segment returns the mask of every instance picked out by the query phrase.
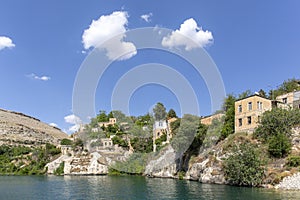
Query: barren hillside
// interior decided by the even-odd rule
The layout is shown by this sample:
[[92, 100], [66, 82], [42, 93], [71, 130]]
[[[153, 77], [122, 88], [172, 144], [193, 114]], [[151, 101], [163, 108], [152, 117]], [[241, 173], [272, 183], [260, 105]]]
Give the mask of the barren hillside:
[[39, 120], [21, 113], [10, 111], [0, 109], [0, 145], [4, 144], [13, 145], [22, 145], [35, 146], [44, 144], [49, 143], [57, 145], [61, 139], [69, 137], [63, 132], [59, 129], [42, 122]]

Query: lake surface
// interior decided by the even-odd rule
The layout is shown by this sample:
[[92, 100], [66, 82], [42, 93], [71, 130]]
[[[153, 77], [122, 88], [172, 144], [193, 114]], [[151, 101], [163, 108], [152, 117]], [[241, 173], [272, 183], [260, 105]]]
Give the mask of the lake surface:
[[11, 199], [52, 199], [50, 200], [62, 199], [148, 199], [231, 199], [300, 199], [300, 192], [292, 191], [280, 191], [258, 188], [249, 188], [220, 185], [202, 184], [198, 182], [180, 180], [166, 179], [150, 178], [135, 176], [49, 176], [0, 176], [0, 199], [6, 200]]

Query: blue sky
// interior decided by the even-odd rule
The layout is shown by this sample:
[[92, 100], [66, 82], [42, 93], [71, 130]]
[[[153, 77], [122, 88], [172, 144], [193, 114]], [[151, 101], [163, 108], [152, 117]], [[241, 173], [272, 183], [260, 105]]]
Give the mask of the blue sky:
[[[189, 19], [193, 19], [198, 28], [202, 27], [203, 32], [208, 31], [214, 37], [210, 40], [208, 35], [200, 36], [204, 43], [199, 43], [207, 52], [213, 60], [220, 71], [227, 93], [238, 94], [248, 89], [255, 91], [261, 89], [268, 90], [277, 86], [288, 78], [299, 78], [300, 53], [300, 2], [295, 0], [279, 1], [266, 0], [262, 1], [219, 1], [215, 0], [205, 1], [176, 1], [172, 0], [160, 1], [95, 1], [13, 1], [1, 1], [0, 12], [0, 107], [4, 109], [19, 111], [38, 118], [47, 123], [55, 123], [62, 129], [67, 131], [76, 119], [72, 118], [72, 92], [77, 73], [81, 65], [95, 46], [93, 41], [99, 32], [88, 34], [88, 40], [83, 39], [84, 31], [90, 28], [93, 20], [97, 21], [102, 16], [108, 16], [117, 11], [125, 13], [123, 26], [117, 26], [118, 31], [120, 27], [127, 31], [145, 27], [157, 27], [177, 30]], [[192, 67], [182, 59], [168, 52], [145, 50], [137, 50], [136, 55], [124, 60], [120, 60], [113, 62], [100, 81], [95, 96], [95, 110], [110, 110], [111, 91], [122, 75], [137, 65], [152, 62], [160, 63], [170, 66], [186, 77], [191, 84], [199, 100], [201, 115], [207, 115], [211, 113], [211, 108], [209, 95], [202, 77], [196, 74]], [[180, 106], [175, 94], [166, 87], [155, 85], [145, 85], [134, 92], [129, 102], [130, 114], [139, 115], [146, 113], [152, 105], [159, 101], [163, 102], [167, 108], [173, 108], [180, 113]], [[180, 47], [173, 41], [169, 45], [186, 51], [184, 44]], [[114, 31], [108, 27], [105, 27], [105, 31]]]

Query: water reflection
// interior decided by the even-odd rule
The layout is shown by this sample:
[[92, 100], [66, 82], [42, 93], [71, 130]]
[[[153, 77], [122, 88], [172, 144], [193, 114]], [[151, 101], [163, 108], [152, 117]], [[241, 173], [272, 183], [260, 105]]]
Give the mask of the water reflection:
[[148, 178], [136, 176], [50, 176], [2, 176], [0, 179], [0, 199], [244, 199], [300, 199], [300, 191], [281, 191], [259, 188], [255, 188], [235, 187], [223, 185], [218, 185], [202, 184], [198, 182], [187, 181], [183, 181], [171, 179]]

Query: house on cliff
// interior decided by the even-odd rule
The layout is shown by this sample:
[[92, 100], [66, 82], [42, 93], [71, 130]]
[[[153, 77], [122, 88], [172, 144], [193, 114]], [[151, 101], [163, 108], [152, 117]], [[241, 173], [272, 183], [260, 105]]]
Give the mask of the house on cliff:
[[262, 97], [257, 94], [252, 95], [248, 97], [242, 99], [238, 99], [235, 103], [235, 132], [245, 132], [252, 133], [258, 126], [260, 122], [260, 119], [263, 113], [272, 109], [272, 108], [295, 109], [300, 109], [300, 91], [296, 91], [288, 93], [276, 97], [276, 100], [272, 100]]

